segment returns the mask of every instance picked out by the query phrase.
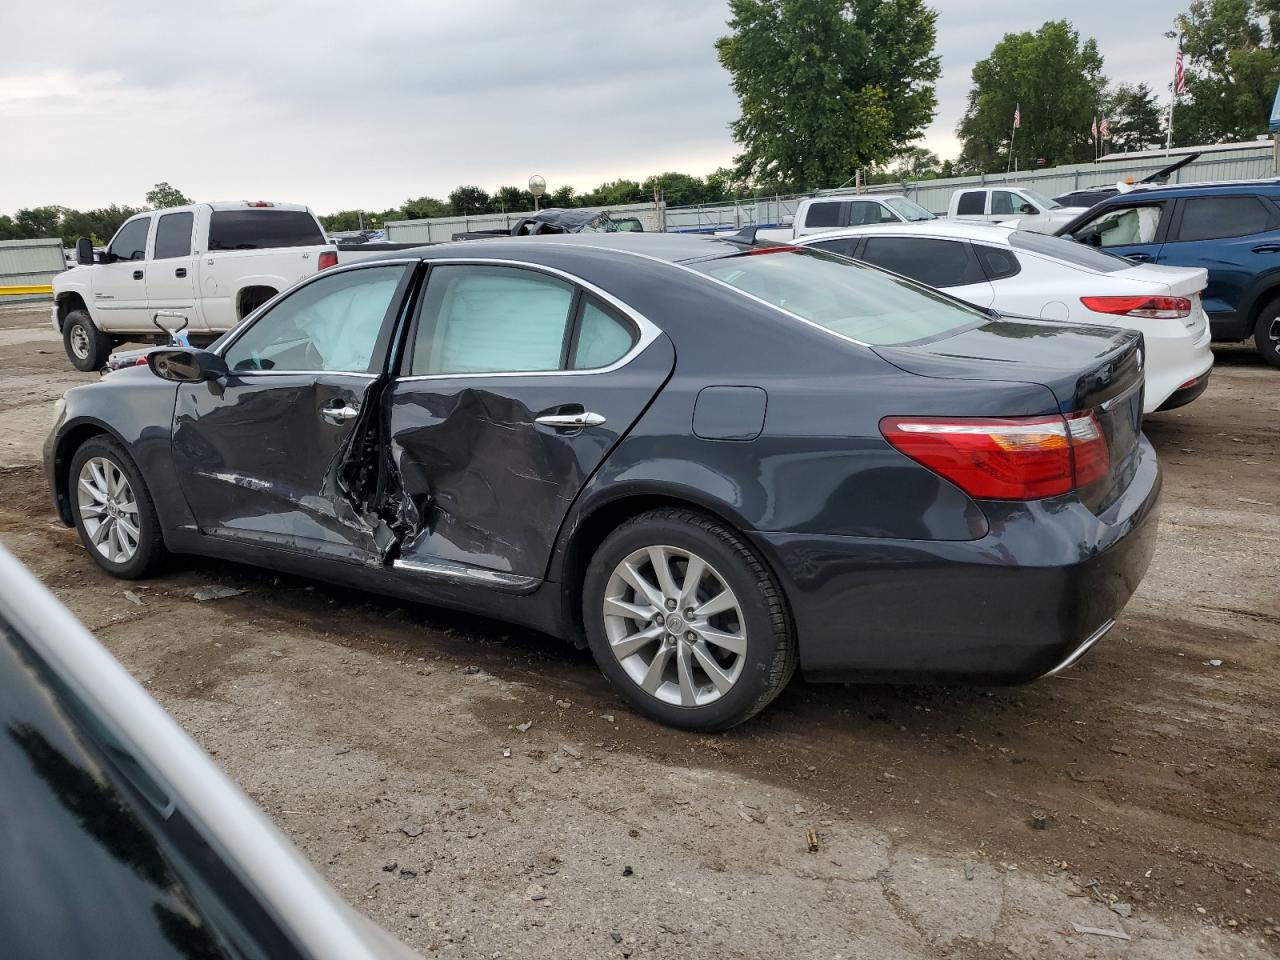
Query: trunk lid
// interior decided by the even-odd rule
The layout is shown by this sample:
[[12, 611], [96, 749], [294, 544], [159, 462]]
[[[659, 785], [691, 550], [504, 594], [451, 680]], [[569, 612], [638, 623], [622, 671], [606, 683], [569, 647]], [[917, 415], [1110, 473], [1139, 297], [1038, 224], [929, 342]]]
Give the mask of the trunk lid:
[[1134, 292], [1183, 297], [1192, 301], [1192, 309], [1189, 315], [1182, 320], [1184, 326], [1193, 339], [1198, 339], [1203, 334], [1207, 321], [1201, 306], [1201, 295], [1208, 282], [1207, 269], [1141, 264], [1108, 275], [1109, 280], [1122, 281], [1133, 285]]
[[1142, 335], [1136, 331], [1080, 324], [1064, 325], [1031, 320], [1024, 321], [998, 320], [942, 338], [913, 344], [874, 347], [876, 354], [903, 370], [919, 376], [942, 379], [1039, 383], [1054, 393], [1060, 413], [1092, 411], [1107, 441], [1110, 467], [1109, 475], [1077, 492], [1095, 513], [1106, 509], [1129, 484], [1137, 465], [1138, 440], [1141, 433], [1144, 385], [1144, 355]]

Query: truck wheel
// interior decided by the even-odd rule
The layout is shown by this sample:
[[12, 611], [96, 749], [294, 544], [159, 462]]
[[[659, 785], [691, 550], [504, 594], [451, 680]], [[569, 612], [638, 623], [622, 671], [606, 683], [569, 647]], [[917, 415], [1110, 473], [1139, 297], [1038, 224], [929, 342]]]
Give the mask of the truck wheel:
[[66, 354], [74, 366], [81, 371], [91, 371], [99, 369], [104, 365], [112, 347], [111, 339], [96, 328], [85, 310], [77, 309], [68, 313], [63, 325], [63, 337]]
[[1280, 300], [1274, 300], [1263, 308], [1255, 326], [1254, 335], [1255, 347], [1262, 358], [1271, 366], [1280, 368]]

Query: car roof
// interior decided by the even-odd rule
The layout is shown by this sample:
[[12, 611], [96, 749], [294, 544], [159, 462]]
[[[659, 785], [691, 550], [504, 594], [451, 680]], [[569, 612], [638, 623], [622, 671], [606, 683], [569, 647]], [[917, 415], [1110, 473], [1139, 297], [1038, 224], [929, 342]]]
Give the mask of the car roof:
[[945, 239], [963, 239], [1008, 246], [1012, 228], [972, 221], [955, 221], [939, 218], [932, 220], [904, 222], [843, 228], [807, 235], [796, 240], [795, 245], [810, 245], [820, 240], [881, 234], [898, 234]]
[[390, 252], [376, 259], [400, 259], [418, 257], [425, 259], [459, 255], [482, 256], [487, 252], [509, 257], [513, 245], [567, 245], [641, 255], [673, 263], [679, 263], [742, 252], [743, 246], [716, 235], [685, 233], [650, 233], [622, 231], [614, 233], [587, 233], [513, 237], [505, 236], [455, 241]]
[[864, 200], [885, 201], [891, 199], [908, 199], [904, 193], [892, 193], [888, 194], [882, 193], [871, 194], [863, 193], [849, 193], [847, 194], [827, 194], [805, 199], [812, 201], [826, 201]]

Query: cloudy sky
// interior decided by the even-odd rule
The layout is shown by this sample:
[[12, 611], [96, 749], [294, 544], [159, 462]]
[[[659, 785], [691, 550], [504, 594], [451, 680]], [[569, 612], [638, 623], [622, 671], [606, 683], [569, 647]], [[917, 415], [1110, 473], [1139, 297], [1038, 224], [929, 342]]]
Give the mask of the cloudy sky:
[[[7, 0], [0, 5], [0, 214], [45, 203], [87, 208], [116, 202], [140, 205], [149, 186], [165, 179], [199, 200], [270, 198], [308, 203], [320, 213], [355, 207], [383, 209], [424, 194], [443, 196], [461, 182], [492, 189], [542, 173], [552, 190], [565, 182], [583, 190], [604, 180], [672, 170], [703, 174], [730, 162], [735, 150], [727, 129], [738, 108], [711, 44], [724, 31], [728, 5], [722, 0], [488, 0], [385, 3], [282, 0], [194, 5], [146, 0], [65, 5]], [[1174, 50], [1161, 35], [1183, 4], [1172, 0], [1076, 0], [1071, 5], [1003, 0], [932, 0], [939, 12], [938, 49], [942, 59], [938, 114], [925, 143], [945, 158], [958, 152], [953, 130], [963, 110], [971, 69], [1006, 32], [1036, 29], [1045, 19], [1064, 16], [1099, 43], [1112, 80], [1167, 85]]]

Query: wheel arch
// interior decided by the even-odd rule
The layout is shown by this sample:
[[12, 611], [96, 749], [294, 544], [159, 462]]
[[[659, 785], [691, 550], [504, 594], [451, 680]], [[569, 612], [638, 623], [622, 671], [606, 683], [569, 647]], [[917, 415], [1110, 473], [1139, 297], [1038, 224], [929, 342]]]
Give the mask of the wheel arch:
[[60, 521], [67, 526], [74, 526], [74, 518], [70, 504], [70, 466], [77, 450], [91, 438], [106, 435], [128, 450], [128, 445], [120, 434], [104, 422], [86, 417], [65, 426], [57, 436], [51, 452], [50, 469], [55, 505]]
[[694, 489], [657, 484], [638, 484], [617, 490], [582, 507], [567, 524], [553, 559], [552, 575], [560, 587], [561, 620], [564, 635], [579, 649], [586, 647], [582, 608], [582, 594], [586, 571], [591, 559], [605, 538], [617, 527], [634, 517], [654, 509], [675, 508], [698, 512], [722, 524], [752, 547], [775, 580], [788, 607], [790, 602], [785, 580], [779, 573], [775, 557], [770, 556], [748, 533], [750, 526], [745, 519], [728, 505], [709, 497]]
[[61, 332], [67, 315], [74, 310], [84, 310], [88, 313], [88, 305], [79, 291], [72, 290], [57, 294], [55, 300], [58, 331]]
[[255, 282], [242, 287], [237, 291], [235, 300], [237, 320], [242, 320], [256, 309], [278, 296], [280, 292], [280, 286], [265, 282]]

